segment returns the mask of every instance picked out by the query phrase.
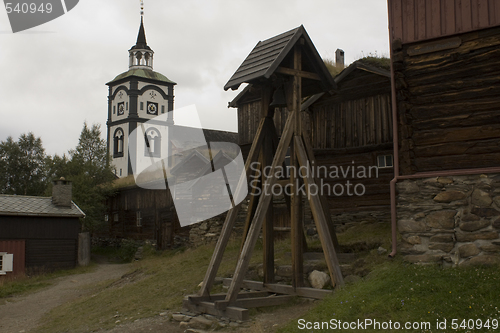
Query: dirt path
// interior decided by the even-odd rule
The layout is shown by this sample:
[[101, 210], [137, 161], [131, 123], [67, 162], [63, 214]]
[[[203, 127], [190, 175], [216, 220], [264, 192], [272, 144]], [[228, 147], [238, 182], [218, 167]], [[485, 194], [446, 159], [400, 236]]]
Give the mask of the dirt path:
[[112, 279], [117, 279], [129, 271], [130, 265], [108, 264], [100, 264], [94, 272], [68, 276], [59, 278], [55, 280], [53, 285], [38, 292], [24, 296], [16, 297], [10, 299], [4, 304], [0, 306], [0, 332], [5, 333], [12, 333], [29, 332], [36, 328], [41, 317], [54, 308], [67, 302], [75, 299], [85, 294], [84, 286]]

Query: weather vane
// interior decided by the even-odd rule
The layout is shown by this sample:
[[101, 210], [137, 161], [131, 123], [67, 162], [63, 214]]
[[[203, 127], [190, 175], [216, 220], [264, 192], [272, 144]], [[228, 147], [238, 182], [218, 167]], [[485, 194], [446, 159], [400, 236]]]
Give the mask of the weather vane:
[[144, 16], [144, 2], [143, 0], [139, 1], [141, 2], [141, 12], [140, 10], [141, 18], [145, 17]]

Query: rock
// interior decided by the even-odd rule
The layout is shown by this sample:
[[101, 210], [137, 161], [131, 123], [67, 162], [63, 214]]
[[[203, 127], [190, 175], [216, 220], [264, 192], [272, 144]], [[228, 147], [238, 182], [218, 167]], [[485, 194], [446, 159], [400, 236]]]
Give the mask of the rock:
[[398, 183], [398, 192], [401, 193], [408, 193], [406, 194], [416, 193], [420, 192], [420, 189], [416, 182], [410, 181], [406, 181], [404, 182]]
[[492, 244], [484, 244], [486, 245], [481, 245], [480, 248], [482, 251], [487, 252], [496, 253], [500, 253], [500, 245]]
[[361, 280], [361, 277], [360, 277], [356, 275], [349, 275], [344, 278], [344, 283], [346, 284], [350, 284], [355, 283]]
[[479, 220], [481, 221], [467, 222], [462, 222], [460, 225], [460, 229], [464, 231], [468, 231], [470, 232], [482, 229], [489, 226], [490, 224], [490, 222], [486, 220]]
[[500, 196], [497, 196], [493, 198], [493, 201], [495, 205], [499, 208], [500, 208]]
[[185, 315], [180, 313], [174, 313], [173, 315], [172, 313], [172, 318], [174, 321], [181, 322], [186, 321], [184, 322], [189, 322], [191, 318], [191, 317]]
[[422, 263], [437, 262], [443, 259], [443, 255], [439, 254], [423, 254], [421, 255], [408, 255], [404, 257], [404, 261], [405, 260], [412, 263]]
[[307, 229], [307, 235], [309, 236], [313, 236], [317, 234], [316, 228], [311, 228], [313, 227]]
[[442, 203], [449, 203], [453, 201], [462, 200], [466, 198], [466, 194], [462, 192], [455, 190], [448, 190], [450, 191], [445, 191], [440, 193], [433, 198], [434, 201]]
[[453, 234], [436, 234], [430, 238], [430, 241], [436, 243], [450, 243], [454, 242], [454, 238]]
[[492, 200], [489, 194], [479, 189], [475, 189], [472, 194], [471, 198], [472, 200], [472, 204], [482, 207], [487, 207], [491, 205], [492, 201]]
[[426, 222], [428, 227], [439, 229], [450, 229], [454, 228], [455, 224], [455, 220], [454, 218], [457, 212], [454, 210], [445, 210], [443, 211], [433, 212], [426, 217]]
[[454, 244], [452, 243], [434, 243], [429, 245], [429, 250], [440, 250], [447, 253], [451, 251], [454, 247]]
[[464, 222], [468, 222], [479, 221], [481, 218], [478, 216], [474, 214], [466, 214], [461, 217], [461, 221]]
[[418, 254], [422, 254], [426, 252], [427, 252], [427, 248], [425, 245], [419, 244], [412, 245], [407, 243], [401, 243], [398, 247], [399, 251], [403, 254], [412, 254], [410, 255]]
[[292, 277], [293, 273], [292, 266], [290, 265], [285, 265], [281, 266], [278, 266], [276, 270], [276, 275], [278, 275], [284, 277]]
[[205, 231], [209, 230], [208, 229], [208, 225], [207, 222], [204, 222], [200, 224], [199, 229]]
[[377, 249], [377, 253], [380, 255], [387, 253], [387, 249], [383, 248], [384, 247], [380, 247]]
[[498, 218], [495, 220], [494, 220], [492, 224], [494, 228], [499, 229], [500, 229], [500, 217]]
[[309, 280], [310, 282], [312, 287], [318, 289], [323, 289], [330, 280], [330, 279], [329, 275], [325, 273], [320, 271], [315, 270], [309, 274]]
[[488, 240], [497, 239], [498, 237], [498, 232], [496, 231], [484, 231], [480, 232], [468, 233], [461, 232], [457, 232], [456, 234], [456, 238], [458, 242], [472, 242], [478, 240]]
[[412, 233], [423, 232], [428, 230], [428, 229], [424, 222], [412, 220], [399, 220], [398, 223], [398, 231], [401, 233]]
[[472, 209], [472, 213], [484, 218], [489, 218], [493, 217], [500, 216], [500, 211], [497, 210], [493, 208], [483, 208], [475, 207]]
[[451, 178], [444, 177], [440, 177], [437, 179], [438, 183], [445, 184], [451, 184], [453, 183], [453, 179]]
[[143, 256], [143, 247], [141, 246], [140, 248], [139, 246], [134, 256], [134, 259], [137, 260], [141, 260]]
[[491, 266], [500, 264], [500, 256], [496, 255], [482, 255], [480, 256], [476, 256], [469, 259], [461, 263], [460, 266]]
[[180, 322], [179, 327], [184, 330], [187, 330], [190, 326], [189, 327], [189, 322]]
[[466, 244], [459, 247], [459, 251], [460, 257], [465, 258], [466, 258], [478, 255], [480, 252], [480, 251], [475, 244], [471, 243], [470, 244]]
[[405, 241], [410, 244], [414, 245], [417, 244], [421, 244], [421, 240], [420, 236], [413, 235], [405, 238], [406, 237], [403, 237], [404, 241]]
[[203, 316], [197, 316], [193, 318], [192, 318], [189, 323], [189, 327], [202, 329], [206, 329], [211, 327], [213, 323], [213, 321], [208, 319]]

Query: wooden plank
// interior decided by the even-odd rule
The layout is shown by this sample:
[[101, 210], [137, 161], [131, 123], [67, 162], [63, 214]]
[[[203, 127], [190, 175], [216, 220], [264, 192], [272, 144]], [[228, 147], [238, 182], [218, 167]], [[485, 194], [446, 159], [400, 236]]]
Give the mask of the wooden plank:
[[294, 76], [310, 79], [317, 80], [321, 80], [320, 76], [318, 74], [295, 69], [288, 68], [282, 67], [278, 67], [275, 72], [277, 73]]
[[[270, 295], [272, 296], [238, 299], [230, 305], [234, 307], [247, 308], [254, 308], [268, 306], [276, 306], [284, 304], [292, 301], [296, 297], [291, 295]], [[229, 304], [227, 300], [222, 300], [216, 301], [214, 303], [215, 308], [222, 310], [226, 309]]]
[[490, 21], [490, 25], [493, 26], [500, 24], [500, 2], [499, 4], [497, 0], [489, 0], [489, 5]]
[[[199, 294], [203, 296], [209, 295], [215, 279], [218, 270], [223, 257], [224, 252], [230, 237], [239, 210], [242, 204], [240, 204], [228, 211], [224, 224], [222, 228], [220, 237], [219, 237], [213, 254], [201, 287]], [[249, 173], [250, 165], [257, 160], [257, 157], [264, 138], [264, 133], [263, 129], [268, 118], [262, 118], [251, 148], [245, 164], [245, 169], [247, 174], [245, 178], [248, 177]], [[236, 191], [236, 195], [246, 183], [241, 181], [241, 178]]]
[[[236, 298], [247, 270], [256, 241], [257, 241], [262, 224], [264, 218], [271, 199], [270, 193], [264, 192], [259, 202], [254, 219], [250, 228], [248, 236], [237, 264], [234, 276], [234, 280], [229, 288], [228, 293], [227, 300], [234, 301]], [[274, 175], [277, 166], [283, 163], [287, 150], [292, 138], [293, 132], [293, 120], [294, 116], [293, 114], [288, 117], [286, 125], [275, 155], [270, 172], [271, 174], [264, 184], [264, 188], [271, 188], [277, 180]]]
[[472, 30], [473, 25], [472, 24], [473, 20], [472, 15], [471, 0], [461, 0], [461, 27], [460, 31], [464, 31], [463, 32]]
[[489, 17], [489, 11], [488, 0], [477, 0], [478, 12], [478, 27], [481, 28], [485, 28], [489, 26], [490, 26]]
[[[256, 281], [244, 280], [241, 285], [245, 288], [255, 290], [264, 290], [269, 292], [282, 294], [293, 295], [310, 298], [317, 299], [322, 299], [327, 296], [332, 294], [333, 290], [322, 289], [308, 288], [304, 287], [298, 288], [292, 288], [294, 287], [289, 285], [275, 284], [264, 284], [261, 282]], [[233, 279], [227, 278], [223, 280], [224, 285], [227, 286], [231, 285]]]
[[415, 5], [414, 0], [403, 0], [403, 18], [404, 26], [403, 24], [404, 33], [404, 37], [403, 42], [408, 43], [416, 40], [415, 35]]
[[197, 304], [192, 303], [187, 299], [183, 299], [183, 307], [192, 312], [197, 313], [205, 313], [216, 316], [221, 317], [225, 317], [241, 321], [245, 321], [249, 319], [249, 310], [244, 308], [229, 306], [223, 311], [215, 308], [214, 303], [206, 302], [201, 302]]
[[389, 2], [389, 23], [392, 29], [390, 38], [392, 43], [392, 40], [403, 39], [403, 28], [401, 0], [394, 0]]
[[[332, 240], [329, 236], [330, 233], [326, 219], [319, 196], [315, 195], [308, 195], [308, 198], [320, 238], [332, 281], [336, 283], [337, 286], [343, 286], [344, 284], [343, 278], [338, 261]], [[306, 151], [301, 138], [297, 136], [295, 138], [295, 147], [297, 156], [299, 160], [299, 164], [302, 166], [306, 166], [308, 160]], [[306, 188], [310, 188], [316, 186], [315, 182], [308, 171], [306, 175], [302, 175], [306, 184]]]
[[415, 7], [415, 11], [416, 33], [416, 38], [421, 39], [427, 38], [426, 37], [426, 29], [427, 19], [426, 6], [426, 2], [428, 3], [429, 0], [416, 0]]
[[427, 4], [430, 8], [431, 12], [430, 14], [432, 14], [427, 18], [430, 22], [430, 29], [427, 34], [427, 38], [433, 38], [440, 37], [442, 36], [441, 27], [441, 22], [442, 18], [445, 14], [440, 12], [441, 8], [440, 3], [440, 1], [430, 0], [428, 0]]
[[[224, 300], [226, 296], [226, 293], [219, 293], [210, 295], [206, 296], [192, 295], [187, 296], [187, 299], [192, 303], [197, 304], [203, 302], [213, 302], [219, 300]], [[271, 295], [272, 294], [267, 291], [253, 291], [249, 292], [242, 292], [238, 294], [238, 299], [244, 299], [258, 297], [266, 297]]]

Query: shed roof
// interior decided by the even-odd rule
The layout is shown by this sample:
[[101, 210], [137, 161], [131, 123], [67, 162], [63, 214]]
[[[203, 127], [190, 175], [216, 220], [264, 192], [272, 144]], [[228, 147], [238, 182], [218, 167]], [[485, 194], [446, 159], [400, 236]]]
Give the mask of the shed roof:
[[8, 195], [0, 195], [0, 216], [29, 216], [52, 217], [84, 217], [85, 215], [81, 209], [73, 202], [71, 207], [60, 207], [53, 204], [51, 197], [36, 197], [30, 196]]
[[254, 48], [229, 80], [224, 87], [225, 90], [231, 89], [236, 90], [243, 83], [251, 83], [261, 79], [269, 79], [272, 75], [284, 61], [286, 57], [290, 54], [296, 44], [303, 38], [304, 42], [303, 50], [305, 57], [303, 57], [303, 70], [307, 70], [319, 75], [322, 88], [315, 92], [330, 90], [335, 86], [333, 79], [308, 35], [304, 27], [301, 26], [266, 40], [258, 42]]

